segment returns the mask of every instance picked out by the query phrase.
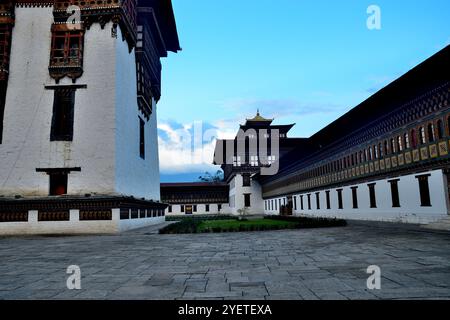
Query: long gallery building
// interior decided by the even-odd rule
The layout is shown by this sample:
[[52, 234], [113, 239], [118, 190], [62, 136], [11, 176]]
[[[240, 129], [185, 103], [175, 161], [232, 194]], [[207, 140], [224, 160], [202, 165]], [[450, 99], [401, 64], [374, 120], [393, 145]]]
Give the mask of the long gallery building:
[[[248, 213], [322, 216], [353, 219], [406, 222], [427, 224], [446, 220], [450, 211], [449, 200], [450, 148], [450, 45], [381, 90], [308, 139], [288, 138], [287, 133], [292, 126], [272, 126], [272, 119], [266, 119], [259, 115], [243, 124], [240, 129], [280, 129], [280, 148], [278, 159], [272, 149], [263, 155], [272, 161], [278, 161], [279, 171], [273, 175], [262, 175], [261, 170], [262, 166], [259, 152], [253, 153], [248, 149], [243, 153], [234, 152], [233, 161], [216, 156], [227, 153], [221, 149], [226, 147], [227, 141], [219, 140], [216, 147], [215, 164], [222, 164], [229, 193], [226, 213], [237, 214], [238, 210], [246, 207]], [[166, 184], [161, 196], [169, 202], [172, 195]], [[261, 139], [250, 133], [245, 139]], [[190, 187], [195, 191], [195, 183]]]

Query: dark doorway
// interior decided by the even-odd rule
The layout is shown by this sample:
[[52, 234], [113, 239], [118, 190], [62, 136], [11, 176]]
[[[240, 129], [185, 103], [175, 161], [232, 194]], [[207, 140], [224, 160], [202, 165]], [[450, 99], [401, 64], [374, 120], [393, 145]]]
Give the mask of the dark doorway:
[[66, 173], [51, 173], [50, 175], [49, 173], [50, 181], [50, 186], [49, 195], [51, 196], [55, 196], [67, 194], [68, 174]]

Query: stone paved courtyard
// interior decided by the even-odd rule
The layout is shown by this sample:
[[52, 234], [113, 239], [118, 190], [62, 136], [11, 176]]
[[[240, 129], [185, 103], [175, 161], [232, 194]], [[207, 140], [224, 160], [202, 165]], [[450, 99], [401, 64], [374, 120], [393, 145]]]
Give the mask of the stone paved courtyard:
[[[16, 238], [0, 238], [0, 299], [234, 299], [387, 299], [450, 298], [450, 233], [426, 231], [414, 226], [351, 222], [348, 227], [340, 228], [248, 233], [188, 235], [158, 235], [155, 226], [112, 236], [30, 237]], [[381, 290], [368, 291], [366, 287], [366, 270], [369, 265], [379, 265], [382, 271]], [[82, 290], [68, 290], [66, 286], [66, 268], [70, 265], [80, 265]]]

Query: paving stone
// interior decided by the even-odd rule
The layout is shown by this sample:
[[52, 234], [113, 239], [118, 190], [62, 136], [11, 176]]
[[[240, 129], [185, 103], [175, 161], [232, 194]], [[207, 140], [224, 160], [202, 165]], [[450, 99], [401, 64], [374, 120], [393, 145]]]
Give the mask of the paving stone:
[[[219, 300], [260, 299], [293, 299], [297, 300], [342, 299], [450, 299], [450, 233], [426, 231], [410, 225], [357, 222], [349, 222], [348, 227], [243, 233], [183, 235], [158, 235], [156, 226], [110, 236], [48, 237], [0, 237], [0, 299], [215, 299]], [[66, 286], [66, 268], [74, 264], [80, 266], [82, 290], [68, 290]], [[381, 269], [381, 290], [368, 290], [366, 283], [368, 276], [366, 270], [369, 265], [378, 265]]]

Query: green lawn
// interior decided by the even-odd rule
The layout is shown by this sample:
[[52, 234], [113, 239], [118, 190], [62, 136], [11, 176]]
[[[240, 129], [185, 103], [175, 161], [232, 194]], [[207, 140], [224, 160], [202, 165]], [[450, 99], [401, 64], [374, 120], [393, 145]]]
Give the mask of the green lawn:
[[183, 218], [178, 222], [169, 225], [159, 231], [162, 234], [175, 234], [198, 233], [241, 232], [254, 231], [264, 231], [271, 230], [292, 229], [313, 228], [336, 227], [345, 226], [347, 221], [339, 219], [318, 218], [298, 217], [288, 217], [272, 216], [259, 219], [239, 220], [235, 217], [211, 219], [202, 220], [201, 218]]
[[223, 231], [240, 231], [263, 230], [284, 229], [295, 228], [297, 224], [296, 222], [286, 221], [280, 221], [268, 219], [256, 219], [254, 220], [246, 220], [242, 221], [236, 220], [224, 220], [204, 221], [199, 225], [198, 230], [200, 232], [215, 232], [220, 230]]

